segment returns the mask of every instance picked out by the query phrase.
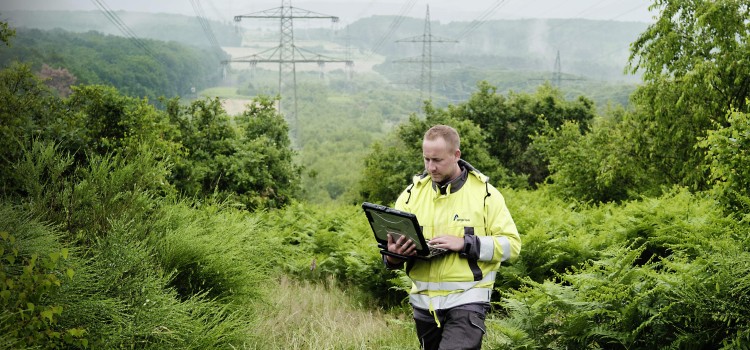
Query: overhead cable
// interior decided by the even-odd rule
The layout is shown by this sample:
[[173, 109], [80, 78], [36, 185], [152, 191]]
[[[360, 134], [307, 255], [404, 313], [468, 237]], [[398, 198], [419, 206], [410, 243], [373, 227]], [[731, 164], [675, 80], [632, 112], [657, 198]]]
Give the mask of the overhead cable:
[[160, 61], [155, 55], [141, 39], [120, 19], [118, 15], [109, 8], [103, 0], [92, 0], [95, 4], [112, 23], [128, 38], [137, 46], [145, 51], [145, 53], [155, 60]]
[[201, 5], [199, 0], [190, 0], [191, 4], [193, 8], [197, 18], [209, 43], [216, 51], [220, 52], [222, 51], [221, 46], [218, 41], [211, 27], [210, 22], [206, 18], [205, 13]]
[[501, 7], [508, 1], [506, 0], [498, 0], [491, 7], [484, 11], [484, 14], [479, 17], [479, 18], [474, 20], [456, 36], [459, 41], [474, 31], [487, 21], [487, 19], [491, 16]]
[[373, 54], [380, 50], [385, 41], [395, 32], [404, 20], [407, 13], [411, 11], [415, 4], [417, 0], [410, 0], [404, 3], [398, 15], [394, 19], [391, 23], [388, 30], [375, 44], [370, 50]]

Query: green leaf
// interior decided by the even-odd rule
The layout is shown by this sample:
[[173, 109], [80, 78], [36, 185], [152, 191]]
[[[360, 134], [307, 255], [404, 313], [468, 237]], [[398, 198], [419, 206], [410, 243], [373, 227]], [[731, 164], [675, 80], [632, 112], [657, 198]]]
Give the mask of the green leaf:
[[68, 329], [67, 332], [74, 337], [79, 338], [83, 337], [85, 335], [86, 331], [84, 328], [74, 328], [72, 329]]
[[41, 318], [47, 319], [51, 324], [53, 321], [53, 311], [50, 309], [48, 309], [43, 311], [39, 314], [43, 317]]
[[66, 271], [66, 276], [67, 274], [68, 278], [72, 280], [75, 273], [73, 269], [69, 268]]

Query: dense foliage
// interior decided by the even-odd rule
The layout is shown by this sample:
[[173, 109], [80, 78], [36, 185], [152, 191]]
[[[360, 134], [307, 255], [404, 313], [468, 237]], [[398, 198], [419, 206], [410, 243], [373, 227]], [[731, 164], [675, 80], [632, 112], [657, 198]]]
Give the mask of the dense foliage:
[[708, 136], [698, 144], [701, 148], [705, 149], [710, 163], [710, 184], [713, 192], [729, 213], [750, 213], [750, 151], [750, 114], [734, 111], [727, 117], [728, 126], [708, 131]]
[[530, 150], [531, 136], [548, 128], [557, 129], [565, 122], [574, 122], [582, 132], [588, 131], [595, 112], [593, 102], [582, 96], [574, 101], [565, 101], [559, 91], [546, 84], [540, 87], [534, 95], [514, 93], [509, 93], [507, 97], [496, 93], [496, 89], [485, 82], [480, 82], [477, 91], [464, 103], [449, 107], [450, 114], [460, 120], [468, 120], [473, 122], [485, 132], [484, 136], [490, 156], [497, 160], [515, 174], [528, 177], [530, 185], [535, 185], [545, 180], [549, 174], [545, 160]]
[[502, 298], [495, 305], [509, 315], [493, 324], [503, 335], [500, 340], [501, 348], [517, 349], [536, 348], [564, 349], [569, 348], [646, 349], [678, 348], [737, 349], [746, 347], [749, 341], [747, 303], [748, 216], [740, 220], [726, 216], [710, 197], [690, 194], [686, 189], [676, 189], [665, 195], [622, 205], [566, 207], [541, 193], [507, 193], [509, 204], [520, 229], [524, 232], [524, 253], [518, 262], [501, 272], [513, 288], [501, 290]]
[[158, 193], [170, 193], [173, 187], [188, 196], [229, 198], [249, 208], [282, 206], [299, 194], [299, 169], [293, 162], [286, 124], [274, 109], [271, 100], [261, 98], [241, 116], [231, 121], [217, 101], [198, 100], [187, 106], [180, 106], [176, 100], [170, 101], [168, 111], [158, 110], [145, 100], [124, 96], [112, 87], [89, 85], [75, 87], [71, 96], [66, 99], [58, 98], [23, 65], [15, 65], [2, 71], [0, 94], [6, 101], [0, 110], [3, 170], [0, 174], [4, 184], [2, 190], [7, 195], [29, 193], [22, 185], [27, 179], [22, 175], [13, 172], [10, 164], [22, 158], [34, 143], [45, 140], [56, 143], [56, 147], [75, 158], [74, 165], [86, 165], [89, 157], [95, 154], [102, 156], [115, 153], [133, 157], [148, 155], [155, 161], [168, 160], [171, 171], [166, 170], [157, 176], [153, 174]]
[[658, 20], [647, 28], [632, 45], [630, 62], [632, 71], [642, 71], [645, 83], [633, 96], [639, 108], [633, 123], [633, 136], [639, 146], [633, 154], [644, 163], [652, 164], [662, 183], [679, 183], [695, 189], [705, 189], [708, 173], [704, 170], [708, 162], [704, 149], [696, 148], [698, 139], [706, 136], [707, 130], [728, 126], [728, 111], [735, 109], [740, 112], [748, 112], [747, 100], [750, 95], [750, 63], [746, 58], [750, 48], [750, 29], [747, 24], [748, 6], [747, 2], [728, 0], [713, 1], [689, 0], [655, 0], [652, 8], [659, 12]]
[[187, 106], [180, 106], [177, 99], [170, 101], [168, 107], [169, 118], [178, 128], [178, 139], [186, 154], [174, 165], [173, 183], [183, 194], [210, 197], [214, 192], [227, 196], [251, 209], [262, 207], [279, 208], [300, 195], [300, 168], [294, 164], [287, 124], [275, 109], [273, 100], [263, 97], [255, 100], [243, 114], [232, 119], [223, 109], [218, 98], [211, 100], [198, 100]]
[[154, 103], [162, 96], [171, 97], [189, 94], [192, 88], [200, 89], [213, 84], [221, 78], [220, 61], [225, 58], [223, 54], [172, 42], [159, 42], [142, 38], [139, 44], [128, 39], [111, 35], [105, 35], [97, 32], [73, 33], [60, 30], [17, 29], [13, 46], [0, 51], [0, 65], [7, 66], [14, 61], [21, 61], [30, 65], [34, 71], [41, 71], [44, 65], [57, 69], [65, 69], [81, 84], [104, 84], [113, 86], [126, 95], [138, 97], [146, 97]]

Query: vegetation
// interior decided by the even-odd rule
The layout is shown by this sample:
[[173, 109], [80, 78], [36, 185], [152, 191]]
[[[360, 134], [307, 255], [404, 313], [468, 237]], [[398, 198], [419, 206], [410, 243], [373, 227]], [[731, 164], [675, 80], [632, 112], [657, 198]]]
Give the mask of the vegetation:
[[[0, 70], [0, 304], [0, 348], [297, 349], [396, 349], [417, 347], [407, 300], [408, 281], [403, 272], [384, 269], [359, 203], [364, 200], [390, 203], [421, 166], [419, 146], [424, 129], [435, 123], [453, 124], [462, 135], [462, 155], [501, 188], [525, 244], [518, 260], [499, 269], [484, 349], [743, 349], [750, 346], [749, 278], [750, 254], [750, 117], [742, 54], [747, 51], [747, 6], [731, 1], [654, 1], [660, 17], [632, 46], [631, 69], [644, 69], [644, 81], [629, 106], [598, 106], [586, 96], [570, 98], [547, 83], [533, 92], [506, 92], [487, 82], [479, 82], [469, 99], [443, 107], [426, 101], [418, 114], [411, 111], [415, 95], [377, 89], [382, 82], [372, 77], [348, 84], [337, 71], [327, 83], [300, 83], [299, 122], [294, 130], [276, 109], [274, 97], [256, 96], [239, 115], [228, 115], [218, 98], [153, 101], [111, 86], [77, 82], [67, 93], [39, 77], [43, 67], [14, 62]], [[2, 25], [0, 55], [18, 46], [12, 29]], [[63, 81], [70, 77], [51, 64], [41, 77]], [[682, 33], [714, 35], [705, 39], [682, 41]]]
[[[230, 22], [231, 18], [227, 18], [227, 22], [220, 22], [204, 18], [205, 22], [194, 16], [188, 16], [164, 13], [141, 13], [118, 11], [115, 14], [120, 21], [128, 26], [132, 32], [142, 38], [157, 40], [165, 42], [176, 42], [205, 49], [213, 47], [211, 41], [207, 38], [203, 28], [204, 24], [210, 27], [219, 45], [224, 46], [239, 46], [242, 37]], [[82, 33], [94, 31], [109, 35], [122, 35], [117, 26], [113, 24], [108, 16], [99, 11], [10, 11], [5, 14], [10, 18], [12, 26], [27, 29], [34, 28], [44, 30], [62, 29], [69, 32]]]
[[[219, 53], [172, 42], [159, 42], [142, 38], [138, 43], [125, 38], [102, 34], [98, 32], [74, 33], [58, 30], [43, 31], [36, 29], [17, 29], [13, 47], [0, 50], [0, 64], [5, 67], [16, 61], [25, 62], [35, 71], [41, 71], [45, 65], [53, 69], [64, 70], [67, 75], [73, 78], [72, 82], [89, 85], [94, 84], [112, 85], [128, 96], [147, 97], [153, 104], [161, 97], [170, 98], [190, 93], [191, 88], [200, 89], [214, 84], [222, 77], [218, 63], [226, 57]], [[60, 88], [59, 93], [66, 95]], [[64, 89], [73, 84], [69, 83]]]

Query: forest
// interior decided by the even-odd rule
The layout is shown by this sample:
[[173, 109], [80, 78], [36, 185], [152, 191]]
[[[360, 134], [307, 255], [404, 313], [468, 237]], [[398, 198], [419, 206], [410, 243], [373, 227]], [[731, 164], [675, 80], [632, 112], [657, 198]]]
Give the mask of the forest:
[[[530, 89], [506, 89], [493, 79], [475, 81], [467, 97], [413, 103], [420, 93], [391, 89], [386, 65], [350, 79], [339, 69], [320, 80], [316, 72], [299, 71], [298, 112], [294, 121], [277, 108], [284, 98], [266, 92], [264, 72], [231, 72], [228, 80], [215, 68], [221, 54], [197, 46], [147, 39], [137, 42], [105, 33], [15, 27], [0, 20], [0, 348], [27, 349], [145, 348], [150, 349], [418, 349], [407, 294], [411, 284], [403, 271], [385, 269], [360, 203], [367, 201], [391, 205], [413, 175], [422, 171], [421, 136], [432, 124], [452, 124], [462, 136], [462, 157], [491, 178], [504, 197], [524, 242], [519, 258], [500, 266], [483, 344], [484, 349], [745, 349], [750, 347], [750, 79], [750, 7], [737, 1], [653, 0], [658, 17], [630, 41], [624, 70], [642, 79], [629, 89], [627, 103], [602, 103], [580, 90], [577, 96], [547, 80]], [[253, 96], [240, 113], [228, 113], [218, 92]], [[193, 84], [200, 93], [185, 92], [183, 87]]]

